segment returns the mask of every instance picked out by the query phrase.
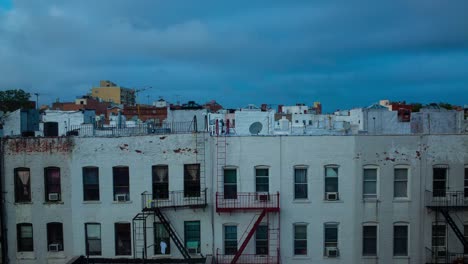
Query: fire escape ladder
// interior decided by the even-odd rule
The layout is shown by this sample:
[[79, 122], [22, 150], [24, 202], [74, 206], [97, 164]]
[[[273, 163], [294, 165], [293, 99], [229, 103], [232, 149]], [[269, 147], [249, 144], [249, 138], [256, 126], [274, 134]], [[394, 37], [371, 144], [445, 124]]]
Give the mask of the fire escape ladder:
[[454, 220], [453, 219], [450, 215], [449, 211], [446, 209], [441, 209], [440, 211], [446, 220], [447, 222], [451, 227], [457, 237], [460, 241], [464, 247], [468, 246], [468, 242], [465, 238], [464, 235], [458, 227]]
[[222, 135], [217, 135], [216, 138], [216, 162], [218, 181], [217, 191], [220, 192], [224, 192], [223, 188], [224, 180], [224, 169], [226, 165], [226, 156], [227, 148], [226, 137]]
[[156, 215], [167, 231], [170, 237], [183, 256], [185, 260], [191, 259], [191, 257], [188, 251], [181, 240], [164, 215], [159, 208], [154, 209], [155, 215]]
[[135, 259], [140, 255], [142, 259], [146, 259], [147, 255], [147, 247], [146, 224], [146, 220], [150, 213], [144, 212], [140, 212], [134, 217], [132, 222], [133, 226], [133, 250], [134, 254], [133, 255]]
[[267, 212], [267, 209], [263, 209], [262, 213], [261, 213], [250, 231], [242, 243], [240, 247], [233, 258], [231, 262], [231, 264], [236, 264], [239, 258], [240, 257], [247, 246], [250, 240], [254, 234], [261, 222], [265, 216]]
[[206, 180], [205, 169], [206, 171], [205, 165], [206, 167], [205, 158], [205, 133], [203, 132], [195, 132], [195, 147], [196, 159], [196, 163], [200, 164], [200, 177], [201, 187], [202, 191], [206, 186]]

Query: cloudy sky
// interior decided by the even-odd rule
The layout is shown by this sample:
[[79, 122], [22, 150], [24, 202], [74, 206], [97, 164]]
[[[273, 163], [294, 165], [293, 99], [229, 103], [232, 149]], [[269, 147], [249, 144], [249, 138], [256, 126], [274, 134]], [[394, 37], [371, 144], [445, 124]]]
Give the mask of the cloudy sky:
[[153, 87], [139, 94], [139, 99], [142, 103], [162, 97], [172, 102], [192, 100], [203, 102], [213, 99], [228, 107], [266, 103], [271, 105], [322, 102], [326, 111], [368, 105], [381, 99], [402, 100], [427, 103], [445, 101], [460, 105], [468, 104], [468, 0], [340, 1], [252, 1], [234, 1], [98, 0], [63, 1], [45, 0], [0, 0], [0, 90], [22, 88], [32, 93], [39, 92], [41, 105], [57, 99], [65, 101], [86, 93], [102, 79], [109, 79], [124, 86], [138, 88]]

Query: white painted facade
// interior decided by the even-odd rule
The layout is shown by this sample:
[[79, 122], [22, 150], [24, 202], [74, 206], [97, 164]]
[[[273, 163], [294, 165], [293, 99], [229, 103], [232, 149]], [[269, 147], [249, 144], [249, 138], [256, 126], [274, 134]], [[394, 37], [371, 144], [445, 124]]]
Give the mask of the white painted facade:
[[[41, 117], [43, 123], [48, 122], [58, 122], [58, 135], [62, 136], [66, 135], [66, 132], [70, 130], [74, 126], [79, 126], [83, 124], [90, 124], [94, 123], [95, 117], [95, 110], [86, 110], [72, 111], [50, 110], [45, 110]], [[43, 127], [43, 124], [40, 124], [40, 127]], [[43, 131], [43, 128], [40, 130]]]
[[[184, 238], [184, 221], [200, 221], [201, 237], [201, 254], [224, 253], [224, 225], [237, 225], [237, 239], [241, 238], [250, 222], [260, 212], [235, 211], [231, 213], [216, 213], [216, 192], [223, 192], [223, 175], [218, 172], [219, 165], [237, 170], [237, 192], [256, 192], [255, 169], [259, 165], [269, 170], [269, 193], [280, 193], [280, 223], [276, 223], [276, 213], [271, 213], [270, 222], [280, 226], [281, 263], [426, 263], [426, 248], [431, 248], [431, 229], [436, 214], [425, 207], [425, 192], [433, 188], [433, 168], [442, 164], [448, 168], [447, 187], [454, 191], [464, 191], [464, 171], [468, 164], [468, 134], [400, 135], [297, 136], [233, 136], [222, 138], [205, 135], [203, 160], [199, 155], [196, 134], [181, 134], [128, 137], [73, 137], [50, 139], [9, 139], [4, 141], [3, 169], [9, 258], [12, 263], [64, 263], [72, 257], [85, 254], [84, 223], [101, 223], [102, 257], [115, 258], [114, 224], [121, 222], [131, 223], [132, 219], [142, 208], [140, 194], [145, 191], [151, 192], [151, 166], [165, 164], [169, 169], [169, 191], [183, 190], [183, 164], [201, 163], [204, 171], [201, 181], [201, 189], [207, 188], [208, 206], [204, 209], [166, 209], [165, 213], [180, 236]], [[44, 202], [44, 168], [50, 166], [60, 167], [61, 177], [62, 201], [58, 203]], [[30, 167], [32, 203], [14, 203], [14, 168]], [[112, 170], [113, 166], [129, 166], [130, 198], [128, 202], [114, 202]], [[84, 202], [82, 168], [88, 166], [99, 167], [99, 181], [100, 201]], [[48, 222], [63, 222], [64, 250], [54, 254], [47, 251], [46, 226]], [[16, 227], [17, 223], [33, 223], [34, 252], [16, 252]], [[393, 225], [408, 225], [408, 256], [393, 256]], [[337, 224], [339, 257], [325, 257], [324, 226], [327, 222]], [[325, 169], [328, 165], [338, 167], [338, 201], [325, 200]], [[363, 225], [377, 225], [377, 252], [375, 256], [363, 256]], [[394, 168], [408, 168], [408, 198], [394, 198]], [[307, 170], [307, 199], [294, 199], [294, 169], [296, 165]], [[376, 198], [363, 198], [363, 172], [365, 168], [377, 169]], [[307, 250], [305, 255], [294, 255], [294, 224], [307, 225]], [[448, 226], [447, 242], [453, 252], [463, 252], [460, 243]], [[255, 235], [243, 253], [255, 254]], [[222, 140], [226, 140], [226, 153], [220, 162], [219, 150]], [[468, 210], [457, 213], [461, 224], [468, 220]], [[181, 258], [177, 248], [172, 244], [170, 258]], [[148, 230], [148, 243], [154, 243], [152, 231]], [[148, 253], [151, 258], [160, 257]], [[239, 123], [236, 115], [236, 130]], [[266, 116], [269, 112], [259, 112]]]

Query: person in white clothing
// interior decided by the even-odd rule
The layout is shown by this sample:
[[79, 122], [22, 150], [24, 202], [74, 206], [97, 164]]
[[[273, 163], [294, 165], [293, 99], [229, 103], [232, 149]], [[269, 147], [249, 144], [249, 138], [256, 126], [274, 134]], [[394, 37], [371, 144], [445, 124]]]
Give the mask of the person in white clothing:
[[161, 250], [161, 254], [167, 254], [165, 253], [166, 251], [167, 246], [166, 242], [165, 242], [162, 240], [161, 239], [160, 246]]

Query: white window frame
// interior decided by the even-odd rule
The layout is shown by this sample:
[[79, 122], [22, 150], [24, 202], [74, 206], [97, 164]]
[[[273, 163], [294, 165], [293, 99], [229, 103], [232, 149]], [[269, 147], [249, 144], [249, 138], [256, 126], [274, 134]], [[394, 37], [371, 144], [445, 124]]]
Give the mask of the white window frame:
[[[323, 169], [324, 169], [323, 173], [324, 177], [324, 200], [329, 201], [333, 201], [327, 199], [326, 183], [326, 179], [329, 178], [337, 178], [337, 192], [338, 196], [336, 200], [337, 201], [341, 200], [340, 190], [339, 185], [340, 187], [339, 181], [339, 177], [340, 171], [339, 167], [341, 166], [334, 164], [326, 164], [328, 165], [324, 165]], [[335, 168], [338, 170], [337, 175], [336, 177], [327, 177], [327, 168]]]
[[[392, 233], [393, 231], [392, 238], [393, 238], [392, 242], [392, 255], [397, 258], [400, 257], [409, 257], [411, 251], [410, 250], [410, 224], [407, 222], [396, 222], [393, 224], [393, 228]], [[406, 247], [407, 254], [405, 255], [394, 255], [395, 251], [394, 247], [395, 243], [395, 236], [394, 227], [397, 226], [406, 226], [407, 230], [407, 238], [406, 236], [407, 248]]]
[[[432, 176], [431, 180], [432, 188], [432, 194], [434, 198], [445, 198], [447, 195], [447, 193], [449, 185], [449, 180], [450, 170], [448, 165], [446, 164], [434, 164], [431, 169], [431, 174]], [[444, 189], [445, 195], [441, 196], [435, 196], [434, 193], [434, 169], [436, 169], [437, 168], [444, 169], [446, 170], [445, 177], [445, 191]]]
[[[411, 198], [411, 174], [411, 170], [409, 165], [405, 165], [401, 164], [403, 165], [398, 165], [394, 166], [393, 171], [393, 199], [396, 200], [403, 200], [403, 201], [412, 199]], [[395, 185], [396, 181], [395, 176], [395, 170], [398, 169], [405, 169], [407, 170], [406, 187], [407, 190], [406, 191], [407, 196], [405, 197], [395, 197]]]
[[[323, 242], [324, 252], [324, 256], [326, 256], [326, 247], [327, 249], [326, 243], [327, 245], [326, 236], [326, 230], [327, 226], [334, 226], [336, 229], [337, 233], [337, 237], [336, 246], [335, 246], [338, 250], [338, 257], [339, 255], [339, 222], [326, 222], [323, 224], [324, 232]], [[334, 242], [330, 242], [328, 243], [332, 243]]]
[[[364, 258], [378, 258], [379, 254], [379, 224], [375, 222], [366, 222], [362, 224], [361, 233], [361, 256]], [[375, 226], [376, 228], [376, 251], [375, 255], [364, 255], [364, 235], [363, 237], [364, 231], [364, 227], [366, 227], [367, 226]]]
[[[296, 222], [298, 223], [293, 223], [292, 234], [292, 250], [293, 256], [298, 257], [307, 257], [309, 252], [308, 247], [309, 247], [309, 243], [308, 234], [309, 233], [308, 228], [308, 223], [300, 222]], [[295, 251], [296, 251], [295, 244], [296, 239], [295, 236], [295, 227], [297, 226], [305, 226], [306, 230], [306, 239], [305, 237], [306, 245], [306, 254], [296, 254]], [[303, 240], [305, 239], [300, 239]]]
[[258, 166], [254, 166], [254, 186], [255, 192], [257, 192], [264, 193], [261, 191], [257, 191], [257, 169], [266, 169], [268, 172], [268, 176], [259, 176], [261, 177], [268, 178], [268, 193], [272, 192], [271, 191], [271, 179], [270, 181], [271, 173], [270, 166], [266, 165], [256, 165]]
[[[308, 200], [309, 198], [309, 181], [308, 176], [309, 172], [308, 167], [307, 165], [295, 165], [293, 168], [293, 199], [296, 200]], [[296, 198], [296, 194], [295, 189], [296, 184], [305, 184], [303, 183], [296, 183], [295, 177], [296, 175], [296, 169], [304, 169], [306, 172], [306, 183], [305, 181], [306, 189], [306, 197], [304, 198]]]
[[236, 190], [236, 197], [238, 196], [239, 192], [239, 186], [240, 188], [239, 180], [240, 180], [239, 176], [240, 172], [238, 167], [237, 166], [229, 165], [225, 165], [227, 166], [223, 166], [222, 170], [223, 170], [223, 199], [225, 199], [227, 198], [224, 198], [225, 190], [225, 186], [227, 185], [231, 185], [231, 186], [235, 185], [231, 183], [230, 184], [226, 184], [225, 181], [225, 171], [228, 170], [235, 170], [236, 172], [236, 184], [235, 182]]
[[465, 165], [464, 167], [464, 198], [467, 199], [468, 199], [468, 195], [466, 195], [465, 194], [466, 193], [468, 194], [468, 165]]
[[[362, 196], [363, 200], [375, 200], [379, 199], [380, 193], [380, 187], [379, 189], [380, 183], [380, 170], [379, 166], [375, 165], [364, 165], [362, 171]], [[368, 197], [366, 197], [366, 195], [364, 192], [364, 185], [365, 181], [364, 176], [364, 171], [367, 169], [375, 169], [376, 171], [376, 181], [375, 179], [376, 185], [376, 190], [375, 197], [373, 196], [371, 197], [369, 196], [374, 194], [367, 194]]]
[[[236, 253], [239, 249], [239, 238], [240, 240], [239, 233], [239, 225], [236, 223], [226, 223], [222, 225], [223, 239], [223, 252], [226, 256], [228, 254], [225, 252], [226, 246], [226, 235], [225, 231], [227, 226], [235, 226], [236, 228]], [[236, 254], [232, 254], [233, 257]]]

